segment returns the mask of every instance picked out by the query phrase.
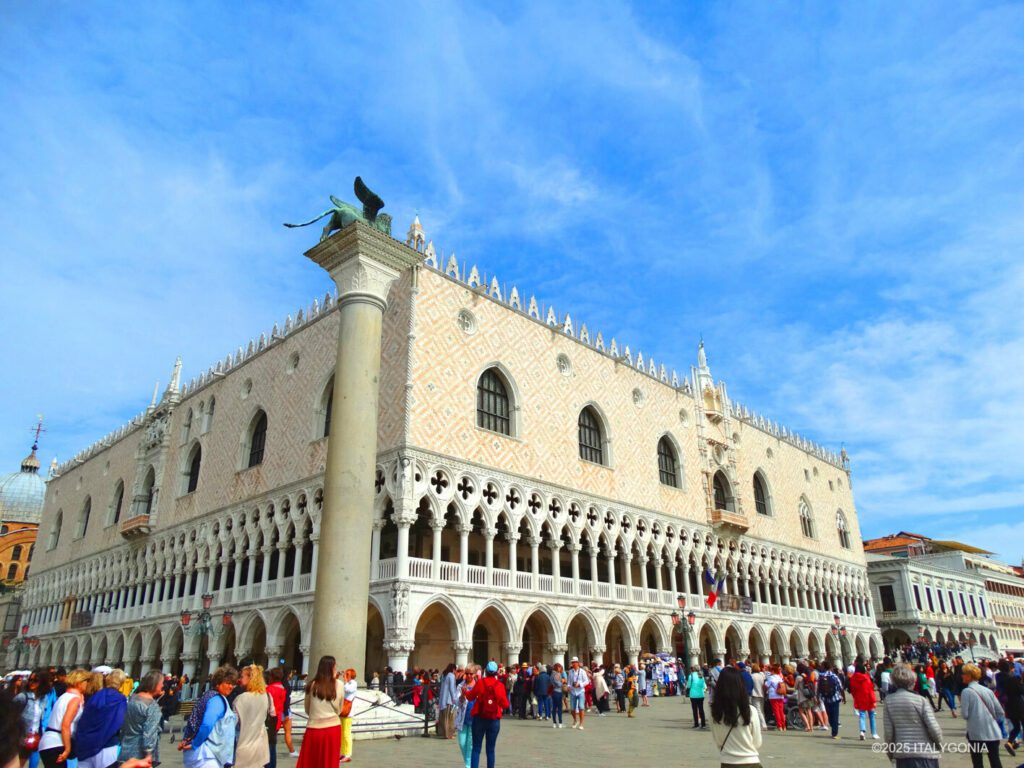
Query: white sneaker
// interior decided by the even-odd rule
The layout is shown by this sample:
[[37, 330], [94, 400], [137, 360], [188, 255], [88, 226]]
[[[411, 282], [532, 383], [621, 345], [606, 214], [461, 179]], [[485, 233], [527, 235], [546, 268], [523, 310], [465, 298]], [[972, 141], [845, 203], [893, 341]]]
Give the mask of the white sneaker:
[[558, 728], [558, 725], [556, 724], [552, 724], [553, 729], [554, 728]]
[[580, 731], [584, 730], [584, 726], [582, 725], [580, 725], [579, 728]]
[[564, 728], [564, 724], [563, 723], [559, 723], [558, 725], [559, 729], [563, 729]]
[[293, 751], [289, 753], [289, 756], [294, 758], [298, 758], [299, 754], [299, 752], [297, 751]]
[[877, 734], [872, 734], [872, 739], [875, 740], [879, 740], [880, 738], [880, 736], [876, 733]]
[[859, 738], [861, 741], [865, 740], [865, 732], [863, 731], [861, 731], [859, 737]]
[[574, 722], [572, 726], [572, 729], [576, 729], [579, 727], [578, 723]]

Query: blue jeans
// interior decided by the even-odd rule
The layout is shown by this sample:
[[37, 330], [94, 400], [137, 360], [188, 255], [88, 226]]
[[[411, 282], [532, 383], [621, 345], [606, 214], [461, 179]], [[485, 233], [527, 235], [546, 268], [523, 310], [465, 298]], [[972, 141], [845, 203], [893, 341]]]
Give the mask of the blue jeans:
[[575, 713], [585, 711], [585, 690], [570, 689], [570, 710]]
[[563, 720], [563, 695], [559, 692], [549, 697], [549, 705], [553, 724], [560, 724]]
[[866, 714], [870, 725], [870, 731], [873, 736], [877, 734], [876, 727], [876, 718], [875, 709], [865, 711], [857, 710], [859, 721], [859, 729], [861, 732], [865, 732], [865, 716]]
[[489, 720], [475, 715], [473, 722], [471, 768], [479, 768], [481, 748], [486, 736], [486, 744], [487, 764], [488, 768], [495, 768], [495, 747], [500, 729], [501, 719]]
[[839, 725], [840, 701], [825, 701], [824, 704], [828, 718], [831, 730], [831, 735], [834, 737], [838, 735]]
[[941, 692], [950, 710], [955, 711], [957, 707], [956, 696], [952, 690], [948, 688], [942, 688]]
[[551, 710], [551, 696], [545, 695], [537, 695], [538, 701], [539, 716], [544, 719], [550, 718]]

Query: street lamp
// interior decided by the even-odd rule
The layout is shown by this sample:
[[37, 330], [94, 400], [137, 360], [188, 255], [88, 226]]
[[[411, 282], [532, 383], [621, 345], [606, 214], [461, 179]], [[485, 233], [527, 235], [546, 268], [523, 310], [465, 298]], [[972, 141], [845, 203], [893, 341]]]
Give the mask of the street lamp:
[[213, 595], [208, 593], [201, 596], [202, 604], [202, 611], [195, 615], [196, 622], [192, 623], [193, 611], [187, 609], [181, 611], [180, 618], [182, 629], [185, 634], [210, 635], [216, 637], [222, 634], [232, 623], [232, 611], [225, 611], [222, 616], [220, 629], [215, 626], [210, 612], [213, 602]]
[[974, 653], [973, 648], [976, 643], [976, 640], [973, 632], [967, 632], [967, 643], [970, 649], [972, 661], [973, 662], [975, 661], [975, 657]]

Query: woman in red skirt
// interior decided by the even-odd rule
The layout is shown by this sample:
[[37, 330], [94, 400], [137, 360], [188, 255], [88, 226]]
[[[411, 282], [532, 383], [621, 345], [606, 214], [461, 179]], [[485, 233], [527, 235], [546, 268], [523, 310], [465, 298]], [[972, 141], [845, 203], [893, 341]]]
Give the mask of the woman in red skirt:
[[339, 761], [341, 741], [341, 728], [340, 717], [344, 695], [344, 686], [337, 673], [335, 657], [323, 656], [319, 662], [315, 678], [306, 685], [305, 705], [308, 721], [295, 768], [336, 768]]

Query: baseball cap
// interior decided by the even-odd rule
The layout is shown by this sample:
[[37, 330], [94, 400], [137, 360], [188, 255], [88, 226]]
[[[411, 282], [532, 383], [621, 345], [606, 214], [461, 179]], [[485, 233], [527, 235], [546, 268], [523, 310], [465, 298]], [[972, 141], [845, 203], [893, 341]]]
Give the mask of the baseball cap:
[[498, 669], [497, 663], [492, 660], [487, 663], [486, 670], [487, 673], [496, 673]]

